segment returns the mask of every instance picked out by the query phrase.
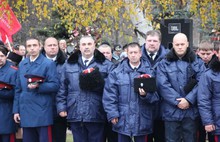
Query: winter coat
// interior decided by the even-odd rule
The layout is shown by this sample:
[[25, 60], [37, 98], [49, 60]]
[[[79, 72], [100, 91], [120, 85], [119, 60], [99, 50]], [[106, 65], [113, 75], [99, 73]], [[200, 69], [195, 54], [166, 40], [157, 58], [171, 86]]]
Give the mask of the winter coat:
[[150, 74], [152, 77], [154, 74], [147, 62], [142, 59], [140, 67], [136, 70], [133, 70], [128, 63], [128, 59], [124, 59], [110, 74], [105, 85], [104, 91], [103, 102], [104, 108], [107, 114], [108, 121], [110, 121], [114, 118], [118, 118], [118, 123], [112, 126], [114, 131], [118, 132], [118, 133], [130, 136], [138, 136], [147, 134], [152, 133], [152, 126], [153, 120], [152, 109], [153, 103], [159, 100], [158, 94], [156, 92], [152, 93], [148, 92], [146, 96], [142, 97], [137, 93], [134, 92], [134, 78], [136, 78], [142, 74]]
[[[81, 89], [79, 83], [80, 85], [79, 77], [83, 70], [90, 68], [97, 67], [103, 78], [106, 79], [111, 68], [113, 64], [112, 62], [106, 59], [105, 58], [103, 54], [97, 50], [96, 49], [94, 53], [94, 57], [86, 68], [83, 63], [82, 60], [82, 55], [80, 51], [77, 51], [71, 55], [67, 61], [64, 65], [64, 69], [62, 73], [61, 74], [61, 83], [60, 88], [58, 92], [56, 100], [57, 100], [57, 109], [58, 113], [65, 111], [67, 112], [67, 121], [70, 122], [105, 122], [106, 120], [106, 115], [103, 108], [102, 102], [103, 88], [100, 87], [98, 91], [93, 91]], [[89, 80], [87, 81], [91, 82], [94, 80]]]
[[1, 68], [0, 69], [0, 80], [13, 86], [13, 88], [12, 90], [6, 89], [0, 89], [0, 126], [0, 135], [3, 134], [10, 134], [15, 132], [15, 123], [13, 119], [13, 115], [12, 110], [13, 106], [14, 92], [16, 81], [17, 68], [11, 65], [13, 64], [8, 61], [6, 61], [6, 64]]
[[216, 129], [215, 132], [214, 130], [215, 135], [220, 135], [220, 91], [220, 61], [219, 63], [217, 56], [210, 65], [210, 69], [207, 69], [203, 75], [202, 75], [199, 83], [198, 96], [198, 104], [199, 112], [201, 116], [202, 121], [204, 126], [207, 125], [214, 124]]
[[[34, 127], [47, 126], [53, 124], [53, 96], [57, 91], [59, 87], [59, 86], [56, 67], [55, 63], [51, 61], [45, 57], [41, 54], [39, 56], [34, 62], [30, 62], [30, 58], [27, 58], [24, 60], [19, 64], [19, 68], [16, 86], [13, 113], [18, 113], [20, 114], [21, 122], [21, 127]], [[44, 82], [39, 84], [39, 87], [35, 89], [31, 89], [27, 88], [27, 78], [24, 77], [25, 74], [30, 74], [37, 75], [45, 77], [45, 81]]]
[[[147, 53], [145, 46], [145, 44], [143, 44], [142, 48], [141, 46], [142, 52], [142, 58], [143, 58], [148, 61], [150, 66], [156, 71], [157, 66], [160, 61], [164, 58], [165, 58], [166, 55], [169, 51], [169, 49], [167, 49], [162, 45], [160, 45], [159, 49], [155, 58], [154, 61], [151, 62], [149, 55]], [[160, 98], [160, 102], [159, 100], [154, 106], [154, 112], [153, 110], [154, 115], [154, 118], [157, 119], [161, 119], [161, 112], [160, 114], [161, 109], [161, 105], [162, 97], [161, 98], [160, 94], [158, 94]]]
[[[163, 99], [161, 106], [162, 110], [162, 118], [166, 121], [180, 121], [184, 118], [188, 117], [194, 120], [198, 115], [197, 102], [197, 92], [198, 88], [196, 82], [198, 82], [201, 75], [205, 69], [204, 63], [200, 60], [190, 48], [187, 48], [187, 51], [185, 55], [182, 59], [179, 59], [176, 55], [173, 49], [167, 54], [166, 59], [163, 59], [159, 64], [157, 68], [157, 76], [158, 90]], [[190, 106], [188, 109], [183, 110], [179, 108], [177, 106], [179, 102], [175, 99], [179, 99], [177, 98], [184, 98], [189, 102]], [[192, 89], [186, 91], [186, 90], [183, 89], [187, 87]], [[191, 84], [188, 87], [187, 84]]]

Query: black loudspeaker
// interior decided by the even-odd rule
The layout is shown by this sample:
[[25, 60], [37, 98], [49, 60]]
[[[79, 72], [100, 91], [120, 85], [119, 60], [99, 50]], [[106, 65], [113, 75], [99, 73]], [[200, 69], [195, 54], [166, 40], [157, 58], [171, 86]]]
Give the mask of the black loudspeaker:
[[172, 45], [173, 38], [175, 34], [180, 33], [185, 33], [188, 38], [189, 43], [189, 47], [193, 47], [193, 20], [191, 19], [165, 19], [161, 21], [160, 26], [160, 30], [162, 34], [162, 40], [161, 44], [170, 49], [170, 48], [174, 47]]

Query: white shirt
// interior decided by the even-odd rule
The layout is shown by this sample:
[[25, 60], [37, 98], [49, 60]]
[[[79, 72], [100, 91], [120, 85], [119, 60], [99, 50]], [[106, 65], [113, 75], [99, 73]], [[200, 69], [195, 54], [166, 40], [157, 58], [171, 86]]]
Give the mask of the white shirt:
[[37, 54], [39, 55], [35, 58], [33, 59], [32, 60], [30, 56], [30, 62], [34, 62], [39, 56], [41, 54]]
[[56, 56], [52, 58], [51, 58], [46, 55], [46, 56], [49, 60], [56, 61], [57, 56]]
[[93, 56], [88, 59], [86, 59], [86, 58], [82, 56], [83, 65], [85, 62], [85, 60], [88, 60], [88, 62], [86, 62], [86, 66], [88, 66], [91, 61], [92, 60], [94, 56]]
[[[152, 53], [154, 54], [152, 57], [153, 61], [154, 60], [157, 54], [157, 52], [154, 52], [156, 53]], [[149, 52], [147, 52], [148, 56], [151, 57], [150, 54], [153, 54]]]
[[132, 69], [138, 69], [141, 63], [139, 62], [138, 66], [135, 66], [129, 63]]

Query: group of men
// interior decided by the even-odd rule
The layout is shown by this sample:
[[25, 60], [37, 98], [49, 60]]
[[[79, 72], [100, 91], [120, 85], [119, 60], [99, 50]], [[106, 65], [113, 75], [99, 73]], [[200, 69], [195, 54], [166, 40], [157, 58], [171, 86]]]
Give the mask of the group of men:
[[[7, 51], [4, 47], [0, 47], [0, 86], [5, 86], [0, 89], [0, 115], [2, 116], [0, 120], [0, 142], [8, 142], [14, 138], [15, 129], [14, 122], [19, 123], [23, 129], [23, 142], [65, 142], [66, 136], [67, 121], [69, 122], [73, 137], [74, 142], [104, 142], [107, 138], [109, 142], [128, 142], [132, 141], [139, 142], [196, 142], [198, 139], [198, 119], [201, 118], [206, 132], [214, 132], [216, 142], [220, 140], [220, 123], [218, 107], [220, 106], [218, 101], [220, 93], [219, 89], [220, 81], [220, 47], [219, 43], [215, 44], [212, 55], [216, 54], [206, 71], [202, 50], [207, 50], [203, 48], [198, 48], [198, 54], [202, 59], [199, 58], [189, 45], [186, 35], [182, 33], [177, 33], [173, 38], [173, 48], [170, 50], [161, 45], [161, 33], [156, 30], [151, 30], [146, 33], [146, 43], [142, 46], [135, 42], [130, 43], [126, 45], [127, 58], [123, 59], [121, 62], [113, 63], [111, 47], [107, 44], [103, 44], [96, 49], [95, 40], [90, 36], [83, 36], [79, 42], [79, 50], [67, 57], [59, 47], [57, 39], [50, 37], [46, 39], [42, 48], [38, 39], [34, 38], [30, 38], [26, 40], [26, 46], [29, 56], [20, 62], [18, 68], [14, 67], [7, 59]], [[149, 78], [155, 79], [157, 90], [150, 91], [140, 86], [135, 90], [134, 79]], [[200, 47], [205, 46], [201, 42]], [[207, 44], [207, 46], [212, 46], [212, 44]]]

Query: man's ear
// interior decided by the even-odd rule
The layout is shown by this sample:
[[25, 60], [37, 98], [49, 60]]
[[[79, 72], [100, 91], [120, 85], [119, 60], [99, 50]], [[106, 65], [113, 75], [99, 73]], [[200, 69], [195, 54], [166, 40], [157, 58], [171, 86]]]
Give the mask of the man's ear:
[[187, 42], [187, 46], [189, 49], [189, 42]]

